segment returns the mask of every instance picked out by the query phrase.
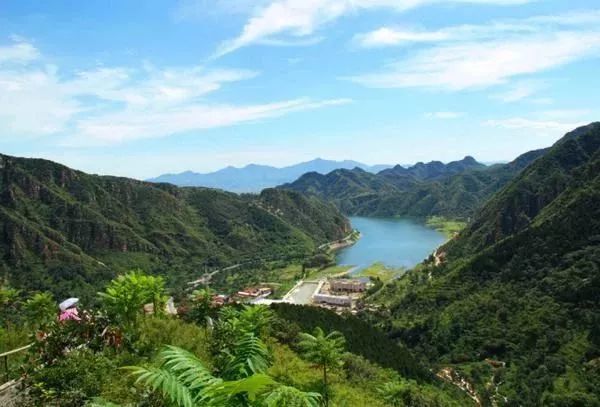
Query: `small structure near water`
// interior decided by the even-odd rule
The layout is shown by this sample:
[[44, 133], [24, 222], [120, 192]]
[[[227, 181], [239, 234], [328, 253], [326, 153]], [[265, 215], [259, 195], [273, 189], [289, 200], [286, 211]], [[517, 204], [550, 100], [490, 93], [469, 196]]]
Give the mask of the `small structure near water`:
[[264, 297], [268, 296], [272, 293], [272, 289], [269, 287], [250, 287], [238, 292], [237, 291], [237, 296], [245, 298], [249, 298]]
[[342, 295], [336, 295], [324, 294], [318, 293], [313, 296], [313, 301], [316, 303], [323, 303], [331, 305], [340, 306], [345, 306], [350, 307], [352, 304], [352, 298], [348, 296]]
[[343, 279], [331, 279], [329, 282], [330, 291], [362, 292], [367, 291], [367, 282], [357, 279], [351, 279], [345, 278]]

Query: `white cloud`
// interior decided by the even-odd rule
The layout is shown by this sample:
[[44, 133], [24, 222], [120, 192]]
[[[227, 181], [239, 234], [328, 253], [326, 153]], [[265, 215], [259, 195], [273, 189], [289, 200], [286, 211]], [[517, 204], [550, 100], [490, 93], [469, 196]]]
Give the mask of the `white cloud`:
[[234, 51], [240, 48], [282, 35], [297, 37], [309, 36], [322, 26], [348, 14], [359, 12], [363, 10], [385, 8], [399, 12], [429, 4], [438, 3], [461, 3], [509, 5], [527, 3], [533, 0], [393, 0], [274, 0], [266, 5], [260, 3], [254, 10], [242, 30], [239, 36], [221, 44], [216, 53], [215, 58]]
[[598, 117], [591, 109], [555, 109], [551, 110], [544, 110], [530, 113], [528, 117], [513, 117], [483, 121], [484, 126], [506, 129], [513, 131], [523, 131], [531, 135], [559, 137], [576, 128], [587, 124]]
[[15, 63], [20, 64], [29, 62], [38, 59], [40, 55], [37, 49], [31, 44], [22, 40], [21, 38], [13, 36], [13, 43], [5, 46], [0, 46], [0, 65], [10, 63]]
[[470, 24], [447, 27], [429, 31], [421, 29], [414, 29], [403, 27], [389, 27], [385, 26], [365, 33], [361, 33], [354, 36], [354, 42], [364, 48], [399, 46], [411, 43], [437, 43], [497, 39], [503, 36], [512, 36], [537, 33], [547, 30], [550, 32], [570, 27], [589, 27], [600, 23], [600, 11], [591, 10], [584, 12], [574, 12], [550, 16], [537, 16], [515, 20], [493, 21], [484, 25], [474, 25]]
[[552, 135], [563, 134], [588, 123], [584, 121], [570, 121], [570, 122], [551, 120], [539, 120], [518, 117], [514, 118], [500, 119], [492, 120], [488, 120], [483, 123], [486, 126], [495, 127], [513, 130], [527, 130], [539, 133], [541, 132], [548, 133]]
[[425, 114], [425, 117], [435, 119], [447, 120], [452, 119], [456, 119], [464, 116], [464, 112], [443, 111], [439, 111], [437, 112], [430, 112]]
[[353, 76], [348, 79], [369, 87], [384, 88], [424, 87], [452, 90], [460, 90], [501, 84], [516, 76], [531, 74], [560, 66], [586, 57], [600, 55], [600, 30], [588, 31], [565, 31], [550, 33], [536, 33], [483, 41], [474, 41], [454, 42], [419, 51], [401, 61], [390, 64], [376, 72]]
[[41, 136], [54, 133], [63, 130], [70, 119], [75, 115], [83, 110], [82, 104], [76, 99], [71, 97], [65, 93], [56, 72], [56, 68], [51, 66], [46, 67], [16, 70], [0, 69], [0, 127], [3, 137], [28, 136]]
[[[360, 45], [366, 47], [400, 45], [412, 42], [430, 42], [430, 47], [422, 47], [415, 51], [406, 52], [402, 59], [388, 64], [378, 71], [353, 76], [348, 79], [369, 87], [388, 88], [421, 87], [451, 90], [461, 90], [471, 88], [482, 88], [506, 83], [512, 78], [552, 69], [588, 57], [600, 56], [600, 11], [590, 10], [551, 16], [540, 16], [491, 22], [487, 24], [451, 26], [431, 31], [384, 27], [355, 37], [355, 41]], [[518, 101], [535, 93], [543, 87], [540, 83], [522, 81], [511, 89], [491, 97], [507, 102]]]
[[241, 106], [227, 105], [193, 104], [170, 109], [127, 110], [80, 120], [77, 125], [77, 137], [68, 139], [66, 144], [70, 146], [112, 144], [135, 140], [162, 137], [174, 134], [197, 130], [229, 126], [282, 116], [289, 113], [316, 109], [325, 107], [350, 103], [350, 99], [337, 99], [316, 101], [305, 98], [265, 104]]
[[225, 83], [235, 82], [251, 78], [257, 75], [255, 72], [243, 70], [231, 70], [227, 69], [207, 70], [201, 67], [157, 69], [147, 65], [143, 73], [139, 70], [119, 68], [101, 68], [90, 71], [79, 72], [75, 79], [64, 83], [66, 91], [74, 95], [91, 95], [105, 100], [125, 103], [130, 106], [168, 105], [190, 101], [217, 90]]
[[387, 27], [383, 27], [373, 31], [355, 36], [355, 40], [361, 47], [380, 47], [418, 42], [436, 42], [449, 39], [450, 35], [449, 33], [443, 31], [423, 32], [398, 29]]
[[3, 53], [11, 64], [4, 66], [0, 65], [0, 133], [9, 138], [22, 137], [36, 137], [54, 134], [72, 134], [61, 143], [67, 145], [108, 144], [148, 138], [164, 137], [175, 133], [233, 125], [282, 115], [298, 111], [348, 103], [348, 99], [314, 100], [303, 98], [267, 103], [243, 105], [215, 104], [207, 100], [207, 95], [221, 88], [225, 84], [255, 77], [257, 72], [231, 69], [208, 69], [201, 67], [179, 67], [158, 69], [147, 63], [140, 68], [104, 67], [77, 72], [69, 77], [60, 74], [57, 67], [44, 64], [44, 59], [36, 48], [28, 43], [18, 43], [1, 49], [12, 49]]
[[537, 93], [546, 87], [544, 83], [537, 81], [523, 81], [510, 85], [508, 89], [507, 89], [502, 92], [492, 95], [491, 98], [507, 103], [516, 102], [531, 96]]

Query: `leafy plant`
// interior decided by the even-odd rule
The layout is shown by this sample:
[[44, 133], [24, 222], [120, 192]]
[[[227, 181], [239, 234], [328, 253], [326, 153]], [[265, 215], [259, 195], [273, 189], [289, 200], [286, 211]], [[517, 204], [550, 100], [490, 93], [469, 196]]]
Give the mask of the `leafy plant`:
[[332, 369], [343, 365], [343, 361], [342, 357], [345, 349], [345, 339], [340, 332], [334, 331], [326, 335], [320, 327], [316, 327], [312, 335], [307, 333], [301, 333], [299, 337], [300, 339], [299, 346], [302, 350], [306, 359], [314, 363], [318, 366], [323, 369], [323, 375], [324, 397], [326, 407], [329, 401], [328, 390], [327, 373], [328, 369]]
[[58, 308], [51, 293], [43, 292], [45, 293], [36, 293], [23, 304], [23, 308], [26, 320], [29, 326], [37, 329], [38, 328], [46, 326], [56, 319]]
[[136, 382], [160, 393], [173, 404], [184, 407], [236, 405], [243, 406], [277, 406], [281, 405], [316, 406], [319, 398], [316, 393], [306, 393], [281, 385], [264, 372], [267, 366], [265, 350], [259, 339], [249, 333], [248, 337], [239, 342], [236, 353], [225, 370], [229, 379], [215, 377], [196, 356], [180, 348], [169, 346], [162, 351], [161, 356], [165, 362], [161, 368], [132, 367], [128, 368], [137, 379]]
[[165, 283], [163, 277], [157, 277], [144, 274], [141, 270], [133, 270], [118, 277], [110, 282], [106, 288], [105, 292], [98, 293], [104, 307], [111, 318], [118, 323], [125, 329], [130, 332], [134, 331], [137, 326], [140, 316], [144, 313], [143, 306], [147, 303], [152, 303], [155, 314], [162, 313], [166, 304]]

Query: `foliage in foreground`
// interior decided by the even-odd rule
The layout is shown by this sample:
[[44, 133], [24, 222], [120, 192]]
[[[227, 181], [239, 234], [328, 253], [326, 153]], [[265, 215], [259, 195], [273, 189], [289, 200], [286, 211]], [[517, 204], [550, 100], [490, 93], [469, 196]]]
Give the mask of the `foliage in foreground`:
[[[387, 404], [377, 388], [387, 383], [404, 383], [404, 379], [396, 372], [381, 367], [357, 355], [345, 352], [343, 335], [316, 329], [313, 334], [302, 334], [297, 325], [282, 319], [268, 308], [260, 306], [227, 306], [211, 312], [212, 318], [201, 326], [162, 314], [146, 315], [139, 310], [139, 304], [148, 292], [146, 284], [128, 284], [134, 281], [153, 281], [138, 270], [114, 281], [109, 287], [125, 287], [136, 312], [134, 325], [128, 318], [130, 307], [113, 307], [114, 303], [101, 301], [102, 309], [81, 310], [82, 321], [51, 322], [40, 330], [28, 364], [25, 382], [29, 390], [21, 405], [26, 406], [138, 406], [142, 407], [211, 405], [220, 406], [316, 407], [324, 402], [332, 406], [365, 406], [382, 407]], [[464, 404], [464, 397], [459, 391], [433, 383], [420, 383], [413, 386], [415, 392], [437, 402], [431, 406], [452, 406]], [[166, 292], [161, 288], [153, 292], [162, 299]], [[364, 335], [366, 331], [356, 330], [353, 337]], [[202, 302], [203, 295], [197, 293], [192, 296]], [[326, 387], [322, 382], [326, 373]]]

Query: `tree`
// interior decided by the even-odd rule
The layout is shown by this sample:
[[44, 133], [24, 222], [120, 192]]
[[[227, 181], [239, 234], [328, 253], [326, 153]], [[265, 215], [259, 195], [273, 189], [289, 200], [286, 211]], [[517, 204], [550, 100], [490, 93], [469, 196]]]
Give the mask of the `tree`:
[[263, 338], [267, 336], [274, 318], [273, 311], [266, 306], [262, 305], [246, 305], [239, 314], [240, 329], [245, 332], [252, 332], [256, 335]]
[[31, 326], [38, 328], [42, 327], [56, 320], [57, 310], [57, 305], [51, 293], [44, 292], [42, 293], [37, 293], [30, 298], [25, 302], [23, 307], [27, 323]]
[[189, 299], [191, 303], [191, 309], [189, 314], [189, 318], [197, 323], [203, 325], [206, 323], [206, 319], [209, 315], [212, 304], [212, 298], [214, 294], [214, 291], [208, 287], [194, 290], [189, 296]]
[[232, 354], [235, 354], [238, 344], [239, 339], [251, 334], [258, 338], [266, 338], [273, 318], [272, 312], [269, 308], [262, 306], [245, 305], [240, 309], [230, 306], [222, 307], [219, 313], [218, 319], [214, 327], [212, 338], [212, 348], [215, 355], [214, 365], [217, 370], [222, 372], [226, 371], [229, 362]]
[[19, 297], [20, 291], [16, 289], [11, 288], [7, 286], [2, 285], [0, 288], [0, 326], [8, 327], [11, 322], [14, 323], [17, 318], [17, 310], [19, 309], [20, 301]]
[[165, 284], [163, 278], [146, 275], [140, 270], [133, 270], [112, 280], [108, 285], [105, 292], [98, 293], [109, 316], [117, 321], [126, 330], [133, 330], [137, 327], [139, 318], [142, 314], [144, 304], [152, 302], [155, 313], [163, 312], [167, 299], [165, 293]]
[[342, 358], [345, 348], [345, 338], [340, 332], [334, 331], [326, 335], [320, 327], [316, 327], [313, 335], [306, 333], [300, 333], [300, 339], [299, 346], [307, 359], [323, 369], [323, 377], [324, 397], [325, 405], [328, 406], [328, 390], [327, 371], [343, 364]]

